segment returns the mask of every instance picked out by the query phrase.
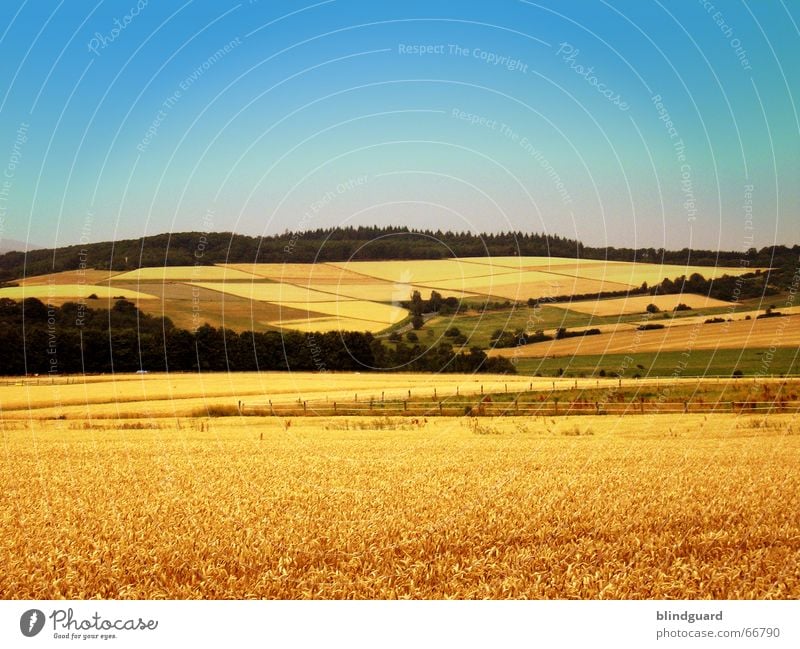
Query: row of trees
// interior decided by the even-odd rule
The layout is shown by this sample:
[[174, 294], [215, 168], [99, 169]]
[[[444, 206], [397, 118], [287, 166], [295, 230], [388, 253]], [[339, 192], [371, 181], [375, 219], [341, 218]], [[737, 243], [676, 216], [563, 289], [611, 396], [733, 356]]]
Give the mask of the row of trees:
[[93, 309], [77, 303], [67, 303], [60, 307], [46, 305], [34, 297], [19, 302], [0, 298], [0, 371], [1, 375], [92, 373], [146, 371], [254, 371], [258, 370], [490, 372], [513, 373], [515, 368], [505, 359], [490, 359], [477, 347], [467, 352], [456, 352], [452, 345], [444, 343], [430, 349], [402, 344], [392, 348], [366, 332], [305, 333], [290, 331], [242, 332], [204, 325], [193, 331], [175, 327], [169, 318], [151, 316], [138, 310], [133, 303], [119, 299], [111, 309]]
[[524, 255], [701, 265], [740, 265], [744, 259], [749, 265], [776, 268], [797, 264], [800, 247], [773, 246], [745, 252], [689, 250], [668, 251], [661, 248], [639, 248], [589, 247], [576, 240], [554, 235], [520, 232], [481, 234], [435, 230], [416, 232], [404, 227], [354, 227], [310, 230], [262, 237], [254, 237], [226, 232], [199, 232], [167, 233], [134, 239], [22, 252], [10, 252], [0, 256], [0, 281], [11, 281], [23, 277], [77, 269], [81, 267], [124, 271], [144, 267], [226, 263], [341, 261], [360, 260], [433, 259], [460, 257]]

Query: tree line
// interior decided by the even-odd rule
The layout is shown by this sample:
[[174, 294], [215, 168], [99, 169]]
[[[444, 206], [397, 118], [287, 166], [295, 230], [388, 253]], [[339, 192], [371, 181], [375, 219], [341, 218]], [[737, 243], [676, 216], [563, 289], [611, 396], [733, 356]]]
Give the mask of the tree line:
[[48, 305], [33, 297], [20, 301], [1, 298], [0, 306], [0, 375], [100, 373], [146, 371], [259, 371], [276, 370], [309, 371], [368, 371], [477, 372], [515, 373], [514, 367], [507, 359], [489, 358], [478, 347], [462, 352], [446, 342], [430, 348], [400, 344], [393, 348], [384, 344], [368, 332], [338, 332], [316, 333], [290, 331], [238, 332], [205, 324], [194, 331], [176, 327], [169, 318], [150, 315], [141, 311], [130, 301], [118, 300], [111, 309], [88, 308], [84, 303], [68, 302], [61, 306]]
[[556, 235], [521, 232], [507, 232], [483, 234], [447, 231], [412, 231], [405, 227], [361, 226], [289, 232], [269, 236], [255, 237], [227, 232], [199, 232], [167, 233], [121, 241], [96, 243], [22, 252], [10, 252], [0, 255], [0, 282], [9, 282], [23, 277], [84, 268], [123, 271], [144, 267], [229, 263], [287, 263], [364, 260], [437, 259], [457, 257], [512, 256], [543, 256], [710, 266], [723, 265], [741, 266], [743, 260], [751, 266], [780, 267], [797, 263], [800, 247], [774, 246], [740, 252], [683, 249], [671, 252], [662, 248], [641, 248], [589, 247], [576, 240]]

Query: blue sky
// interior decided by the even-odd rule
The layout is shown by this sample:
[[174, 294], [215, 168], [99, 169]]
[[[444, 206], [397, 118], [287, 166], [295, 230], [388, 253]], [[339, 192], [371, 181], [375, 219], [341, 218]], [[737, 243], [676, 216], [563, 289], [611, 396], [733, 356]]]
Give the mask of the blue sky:
[[0, 238], [28, 240], [47, 247], [173, 231], [230, 230], [253, 235], [336, 225], [393, 224], [476, 232], [514, 229], [573, 237], [592, 245], [730, 249], [798, 242], [800, 207], [800, 9], [795, 2], [624, 1], [369, 2], [365, 0], [204, 2], [3, 0], [0, 15]]

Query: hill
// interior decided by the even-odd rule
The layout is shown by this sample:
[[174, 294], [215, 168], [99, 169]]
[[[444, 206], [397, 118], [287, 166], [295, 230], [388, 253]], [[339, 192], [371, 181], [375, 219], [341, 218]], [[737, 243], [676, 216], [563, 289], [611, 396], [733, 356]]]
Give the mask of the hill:
[[128, 240], [103, 242], [21, 252], [10, 252], [0, 255], [0, 282], [12, 281], [23, 277], [86, 268], [121, 271], [150, 267], [236, 263], [306, 263], [357, 260], [445, 259], [455, 257], [539, 256], [703, 266], [739, 266], [744, 265], [770, 267], [781, 266], [783, 260], [800, 259], [800, 246], [772, 246], [744, 253], [737, 251], [639, 249], [586, 246], [578, 241], [558, 236], [521, 232], [487, 234], [433, 231], [413, 232], [404, 227], [349, 227], [291, 232], [271, 236], [255, 237], [227, 232], [198, 232], [166, 233]]

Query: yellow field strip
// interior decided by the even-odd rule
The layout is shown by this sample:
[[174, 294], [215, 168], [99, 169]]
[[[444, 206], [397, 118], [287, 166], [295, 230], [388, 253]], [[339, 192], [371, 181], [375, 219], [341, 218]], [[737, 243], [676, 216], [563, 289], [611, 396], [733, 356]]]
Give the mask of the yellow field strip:
[[0, 298], [19, 300], [34, 297], [46, 302], [48, 298], [54, 299], [73, 298], [87, 298], [93, 294], [102, 299], [117, 297], [134, 300], [156, 299], [156, 296], [141, 292], [111, 286], [83, 284], [35, 284], [16, 287], [0, 288]]
[[[127, 374], [88, 377], [28, 378], [13, 377], [0, 380], [0, 420], [69, 417], [156, 417], [187, 416], [199, 408], [216, 405], [235, 406], [240, 400], [250, 404], [292, 404], [298, 401], [319, 402], [365, 400], [417, 398], [441, 398], [494, 392], [540, 390], [616, 388], [620, 382], [612, 378], [547, 378], [513, 375], [509, 376], [462, 374], [403, 374], [280, 372], [257, 373], [196, 373], [135, 375]], [[656, 386], [674, 383], [674, 378], [623, 380], [623, 385]], [[679, 379], [689, 385], [720, 382], [717, 378]], [[760, 379], [759, 383], [773, 383], [779, 380]]]
[[259, 276], [237, 269], [220, 266], [166, 266], [142, 268], [112, 276], [111, 281], [131, 282], [144, 281], [212, 281], [218, 280], [223, 281], [257, 281]]
[[652, 296], [648, 295], [641, 295], [618, 298], [554, 303], [553, 306], [598, 316], [609, 316], [645, 313], [648, 305], [653, 304], [663, 311], [672, 311], [675, 306], [682, 303], [694, 309], [713, 308], [731, 306], [731, 303], [701, 295], [685, 293], [681, 294]]

